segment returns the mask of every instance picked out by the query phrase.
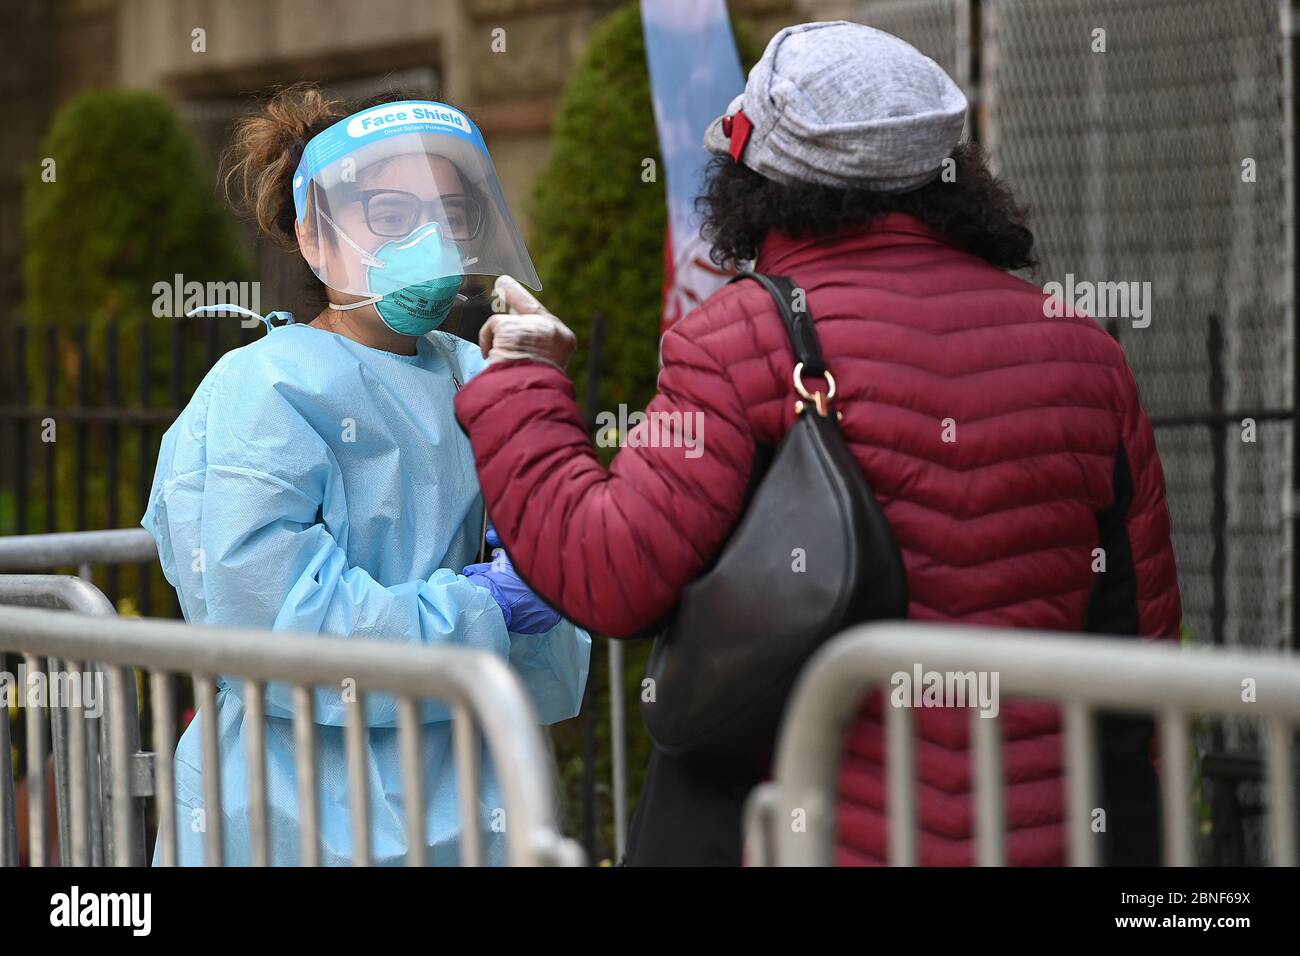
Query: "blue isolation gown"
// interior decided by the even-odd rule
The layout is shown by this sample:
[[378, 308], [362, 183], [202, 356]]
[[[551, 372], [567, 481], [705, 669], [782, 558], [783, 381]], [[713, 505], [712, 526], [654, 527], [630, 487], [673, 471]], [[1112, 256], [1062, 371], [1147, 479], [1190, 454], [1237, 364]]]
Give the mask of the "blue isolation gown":
[[[201, 383], [188, 406], [165, 434], [143, 526], [155, 537], [164, 573], [178, 593], [185, 618], [192, 624], [259, 628], [294, 633], [476, 648], [506, 658], [526, 684], [544, 724], [576, 716], [587, 677], [590, 637], [565, 620], [543, 635], [511, 635], [490, 592], [457, 573], [477, 558], [484, 514], [470, 446], [454, 418], [454, 390], [484, 365], [478, 347], [439, 331], [417, 340], [418, 354], [406, 356], [371, 348], [326, 330], [291, 322], [222, 357]], [[205, 820], [200, 769], [202, 721], [218, 720], [225, 863], [251, 863], [244, 685], [240, 679], [220, 679], [214, 714], [201, 710], [179, 741], [175, 759], [180, 864], [202, 865]], [[372, 860], [400, 864], [406, 849], [395, 698], [371, 693], [367, 705]], [[272, 683], [266, 693], [267, 780], [271, 863], [293, 866], [300, 861], [290, 687]], [[350, 860], [351, 829], [344, 744], [345, 707], [339, 689], [316, 690], [322, 863], [338, 866]], [[437, 865], [458, 863], [459, 818], [448, 705], [422, 702], [428, 862]], [[479, 816], [487, 825], [501, 804], [495, 771], [485, 752]], [[486, 826], [486, 860], [504, 863], [504, 835]]]

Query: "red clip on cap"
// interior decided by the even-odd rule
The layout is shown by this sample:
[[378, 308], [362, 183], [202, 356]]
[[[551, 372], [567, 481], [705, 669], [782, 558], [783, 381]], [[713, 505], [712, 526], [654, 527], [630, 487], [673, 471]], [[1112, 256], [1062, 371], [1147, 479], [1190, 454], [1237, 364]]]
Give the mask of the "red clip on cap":
[[742, 109], [737, 111], [733, 116], [722, 118], [722, 132], [730, 138], [729, 152], [734, 162], [740, 163], [742, 155], [754, 128], [752, 121], [748, 118]]

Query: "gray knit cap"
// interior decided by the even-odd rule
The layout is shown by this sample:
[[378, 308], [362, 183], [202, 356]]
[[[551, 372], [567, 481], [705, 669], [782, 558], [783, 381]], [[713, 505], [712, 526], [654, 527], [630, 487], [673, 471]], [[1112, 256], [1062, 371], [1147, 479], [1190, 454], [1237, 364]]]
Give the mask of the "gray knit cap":
[[727, 155], [734, 141], [739, 148], [743, 122], [731, 122], [741, 108], [753, 127], [739, 161], [769, 179], [790, 184], [807, 182], [840, 188], [857, 187], [883, 192], [902, 192], [920, 187], [938, 176], [961, 136], [967, 107], [965, 95], [941, 67], [900, 38], [861, 24], [838, 21], [800, 24], [778, 31], [749, 75], [744, 91], [706, 131], [704, 145], [710, 152]]

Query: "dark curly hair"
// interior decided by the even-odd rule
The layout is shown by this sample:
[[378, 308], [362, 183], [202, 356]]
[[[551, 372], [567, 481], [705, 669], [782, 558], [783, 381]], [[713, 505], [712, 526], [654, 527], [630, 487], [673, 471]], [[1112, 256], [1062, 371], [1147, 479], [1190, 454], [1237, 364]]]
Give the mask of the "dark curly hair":
[[1033, 253], [1033, 234], [1027, 226], [1027, 210], [1017, 202], [1008, 187], [992, 175], [980, 146], [966, 141], [955, 148], [952, 155], [957, 173], [955, 181], [945, 182], [942, 177], [910, 192], [886, 194], [858, 188], [840, 189], [809, 183], [786, 185], [767, 178], [724, 155], [713, 158], [708, 167], [705, 193], [696, 200], [697, 211], [703, 215], [702, 234], [712, 245], [711, 259], [722, 268], [755, 259], [768, 232], [777, 231], [795, 238], [813, 238], [856, 226], [866, 229], [874, 219], [892, 211], [913, 215], [953, 244], [1001, 268], [1013, 271], [1037, 266]]

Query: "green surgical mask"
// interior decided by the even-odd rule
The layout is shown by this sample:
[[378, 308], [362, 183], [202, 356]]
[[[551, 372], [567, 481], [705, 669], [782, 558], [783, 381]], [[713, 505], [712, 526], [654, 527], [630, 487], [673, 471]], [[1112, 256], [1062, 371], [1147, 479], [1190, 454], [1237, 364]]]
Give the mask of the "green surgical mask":
[[463, 277], [460, 253], [456, 244], [443, 238], [438, 224], [431, 222], [419, 226], [404, 238], [387, 242], [373, 253], [366, 253], [368, 285], [375, 296], [353, 303], [329, 306], [339, 312], [373, 304], [385, 324], [397, 333], [410, 336], [422, 336], [442, 325], [456, 301]]

